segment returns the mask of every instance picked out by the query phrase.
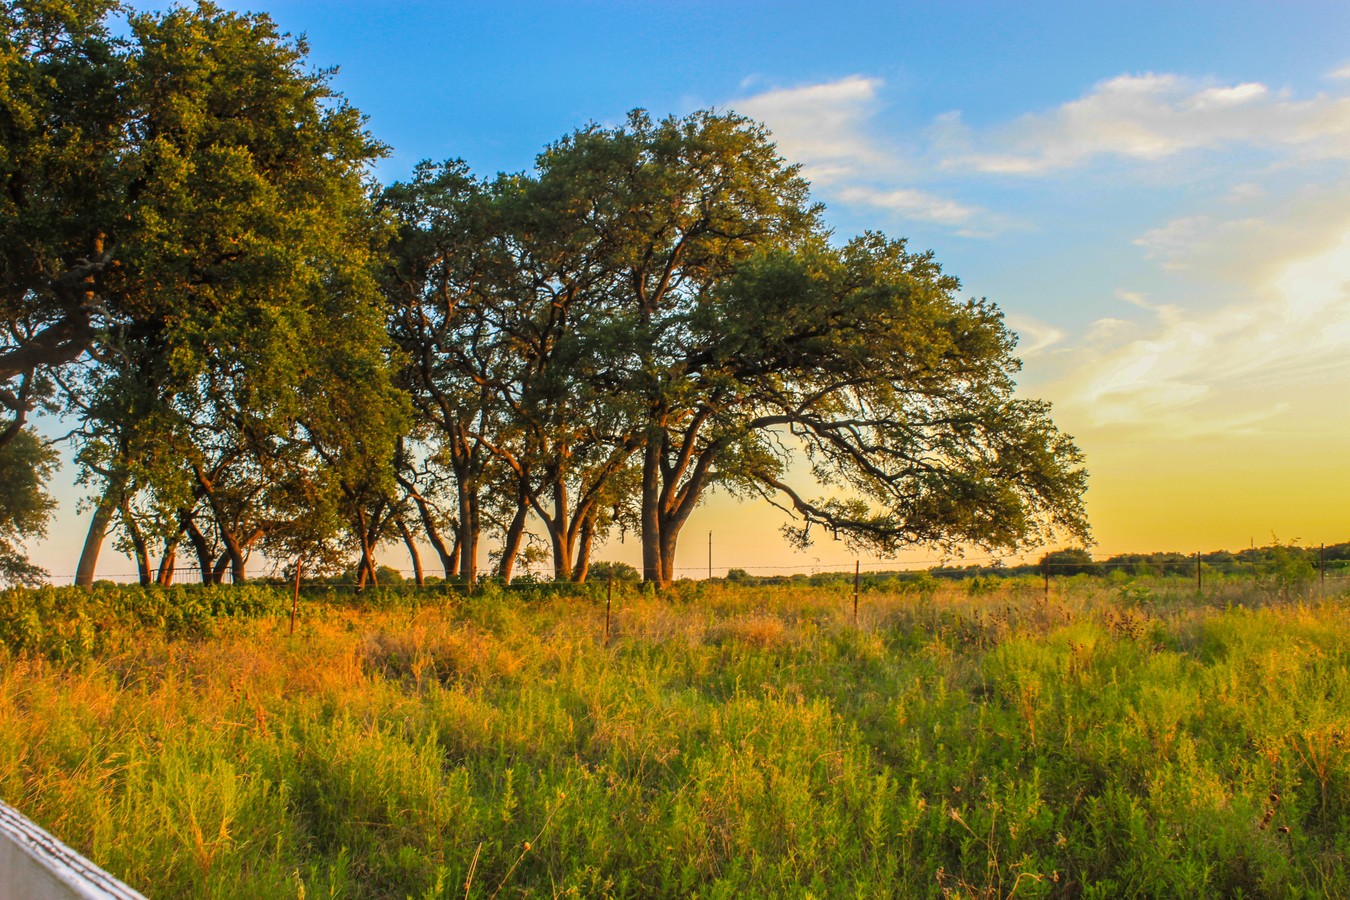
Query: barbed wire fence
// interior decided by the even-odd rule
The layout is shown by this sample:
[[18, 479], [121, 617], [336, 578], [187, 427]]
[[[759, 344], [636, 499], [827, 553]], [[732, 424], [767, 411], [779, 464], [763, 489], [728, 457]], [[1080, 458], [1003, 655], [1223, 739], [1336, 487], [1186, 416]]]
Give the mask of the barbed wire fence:
[[[1040, 576], [1048, 585], [1050, 579], [1070, 575], [1105, 575], [1117, 571], [1140, 576], [1193, 576], [1200, 591], [1208, 580], [1238, 576], [1257, 577], [1270, 574], [1271, 561], [1263, 558], [1241, 558], [1272, 550], [1272, 546], [1247, 550], [1180, 553], [1124, 551], [1109, 553], [1098, 552], [1102, 559], [1044, 559], [1034, 562], [1009, 562], [1007, 556], [987, 555], [944, 556], [901, 560], [854, 560], [849, 564], [815, 562], [797, 564], [676, 566], [674, 570], [680, 580], [721, 582], [743, 580], [759, 582], [799, 581], [817, 578], [860, 581], [866, 576], [911, 579], [927, 575], [947, 581], [981, 577]], [[507, 583], [489, 573], [480, 574], [471, 585], [456, 575], [448, 579], [422, 569], [427, 586], [441, 585], [462, 589], [491, 583], [500, 588], [532, 589], [575, 586], [577, 581], [548, 578], [527, 570]], [[1350, 560], [1328, 560], [1324, 543], [1316, 547], [1283, 547], [1314, 556], [1310, 561], [1314, 578], [1325, 586], [1329, 572], [1334, 577], [1350, 574]], [[379, 587], [416, 587], [415, 569], [381, 565]], [[168, 585], [205, 585], [198, 566], [176, 566], [166, 580]], [[126, 585], [144, 582], [140, 572], [101, 573], [96, 581]], [[306, 578], [307, 587], [356, 588], [355, 580], [340, 578]], [[251, 576], [247, 581], [254, 584], [289, 583], [290, 577], [278, 566], [268, 573]], [[604, 583], [608, 567], [622, 564], [597, 560], [597, 571], [589, 583]], [[55, 586], [74, 585], [75, 575], [50, 575], [48, 583]], [[232, 572], [226, 569], [214, 584], [233, 585]], [[1206, 561], [1222, 556], [1221, 569]], [[150, 584], [160, 584], [156, 571], [151, 573]], [[1064, 551], [1047, 551], [1049, 557]]]

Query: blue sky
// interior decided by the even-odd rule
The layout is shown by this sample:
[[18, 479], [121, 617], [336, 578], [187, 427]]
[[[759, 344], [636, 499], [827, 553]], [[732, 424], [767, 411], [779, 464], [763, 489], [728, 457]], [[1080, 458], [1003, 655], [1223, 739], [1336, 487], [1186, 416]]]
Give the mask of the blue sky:
[[[383, 182], [405, 178], [419, 159], [464, 158], [479, 174], [526, 169], [540, 147], [589, 121], [615, 122], [635, 106], [661, 115], [727, 107], [767, 122], [786, 158], [802, 163], [840, 236], [877, 228], [933, 251], [969, 292], [996, 300], [1022, 336], [1025, 392], [1054, 401], [1058, 420], [1086, 449], [1093, 478], [1088, 502], [1102, 550], [1233, 547], [1276, 537], [1314, 542], [1350, 539], [1342, 512], [1350, 506], [1350, 420], [1342, 399], [1350, 392], [1350, 3], [1179, 3], [579, 2], [274, 2], [223, 6], [268, 11], [284, 30], [307, 35], [315, 66], [340, 68], [332, 84], [369, 117], [370, 130], [392, 149], [376, 173]], [[774, 535], [773, 516], [714, 500], [688, 530], [726, 532], [728, 564], [796, 563]], [[73, 569], [74, 552], [54, 541], [37, 556], [56, 573]], [[821, 546], [803, 558], [826, 566], [852, 559], [841, 547]], [[707, 545], [689, 537], [690, 566], [703, 563]], [[80, 533], [67, 501], [60, 532]]]

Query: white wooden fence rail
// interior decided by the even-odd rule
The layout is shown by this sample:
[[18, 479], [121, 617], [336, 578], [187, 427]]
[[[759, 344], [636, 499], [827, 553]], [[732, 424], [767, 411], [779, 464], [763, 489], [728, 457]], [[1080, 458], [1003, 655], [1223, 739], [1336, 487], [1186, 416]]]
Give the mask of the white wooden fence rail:
[[8, 805], [0, 801], [0, 900], [69, 900], [74, 897], [89, 900], [146, 900], [143, 896], [108, 874]]

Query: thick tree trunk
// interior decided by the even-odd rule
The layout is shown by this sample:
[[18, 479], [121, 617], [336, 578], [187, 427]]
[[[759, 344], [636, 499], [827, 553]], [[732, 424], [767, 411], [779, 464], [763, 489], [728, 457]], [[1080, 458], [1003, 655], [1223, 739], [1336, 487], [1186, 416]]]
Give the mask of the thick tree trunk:
[[527, 497], [523, 485], [518, 488], [517, 497], [517, 507], [504, 536], [501, 557], [497, 574], [505, 584], [510, 584], [515, 562], [523, 537], [529, 509]]
[[556, 522], [548, 522], [548, 528], [552, 551], [554, 566], [554, 579], [558, 581], [568, 580], [571, 574], [572, 566], [571, 547], [561, 527]]
[[640, 521], [643, 564], [643, 581], [663, 587], [661, 568], [660, 464], [662, 449], [662, 433], [658, 430], [654, 430], [649, 434], [644, 451]]
[[206, 539], [187, 510], [180, 510], [180, 522], [192, 545], [196, 556], [202, 584], [214, 584], [218, 583], [213, 576], [213, 562], [214, 556]]
[[211, 579], [209, 583], [219, 585], [223, 583], [224, 575], [229, 568], [231, 561], [231, 557], [227, 550], [219, 557], [211, 571]]
[[238, 540], [237, 536], [227, 529], [222, 528], [221, 532], [225, 543], [231, 571], [232, 583], [241, 584], [246, 581], [246, 575], [245, 568], [246, 564], [243, 549]]
[[573, 543], [568, 528], [569, 513], [566, 491], [561, 476], [555, 473], [554, 478], [552, 512], [551, 516], [543, 517], [551, 540], [554, 568], [554, 580], [559, 581], [567, 580], [571, 577], [573, 561]]
[[447, 550], [444, 540], [436, 524], [434, 513], [429, 504], [423, 499], [419, 497], [414, 497], [424, 529], [433, 548], [437, 553], [443, 569], [446, 580], [454, 578], [458, 570], [458, 547]]
[[660, 559], [661, 581], [659, 586], [663, 588], [668, 587], [674, 579], [674, 565], [677, 543], [682, 524], [671, 521], [669, 517], [662, 517], [663, 521], [662, 525], [660, 545]]
[[119, 505], [123, 524], [132, 542], [133, 549], [138, 570], [139, 583], [143, 586], [147, 586], [152, 583], [152, 578], [147, 543], [130, 507], [130, 500], [124, 491]]
[[92, 586], [98, 558], [104, 540], [113, 517], [118, 508], [124, 488], [124, 479], [115, 474], [109, 478], [104, 494], [95, 509], [77, 567], [75, 582], [76, 586], [87, 588]]
[[397, 524], [410, 556], [414, 572], [415, 584], [419, 587], [425, 587], [425, 576], [415, 538], [401, 514], [397, 520]]
[[447, 570], [447, 578], [452, 579], [457, 578], [459, 573], [459, 565], [462, 542], [459, 529], [457, 527], [451, 550], [450, 557], [452, 564]]
[[459, 572], [466, 584], [472, 585], [477, 579], [477, 560], [480, 529], [478, 498], [472, 487], [461, 482], [459, 489], [459, 510], [460, 514], [459, 533]]
[[587, 517], [582, 523], [575, 561], [571, 575], [571, 581], [578, 583], [584, 583], [588, 575], [591, 552], [594, 536], [594, 515]]
[[161, 586], [168, 586], [172, 584], [176, 566], [176, 553], [182, 530], [174, 534], [167, 542], [159, 565], [156, 583]]
[[659, 588], [667, 587], [673, 579], [676, 548], [680, 532], [698, 503], [711, 478], [715, 464], [727, 444], [725, 439], [713, 440], [700, 451], [696, 442], [698, 431], [708, 416], [701, 411], [686, 430], [674, 460], [667, 462], [664, 454], [669, 446], [667, 433], [658, 429], [660, 440], [649, 439], [644, 462], [642, 508], [642, 534], [645, 581], [654, 581]]

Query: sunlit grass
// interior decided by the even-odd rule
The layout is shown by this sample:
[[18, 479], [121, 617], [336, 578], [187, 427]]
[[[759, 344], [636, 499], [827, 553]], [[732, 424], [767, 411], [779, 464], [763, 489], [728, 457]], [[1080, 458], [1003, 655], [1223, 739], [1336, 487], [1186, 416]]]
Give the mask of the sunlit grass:
[[682, 586], [663, 599], [628, 590], [616, 598], [611, 647], [605, 648], [603, 596], [371, 595], [359, 603], [306, 599], [296, 635], [288, 635], [287, 597], [259, 588], [231, 592], [8, 592], [0, 604], [0, 653], [0, 796], [151, 896], [736, 896], [1343, 895], [1350, 891], [1350, 624], [1343, 584], [1309, 585], [1299, 599], [1247, 582], [1213, 583], [1199, 599], [1189, 581], [1072, 579], [1045, 586], [1035, 579], [911, 585], [863, 593], [855, 629], [849, 588]]

